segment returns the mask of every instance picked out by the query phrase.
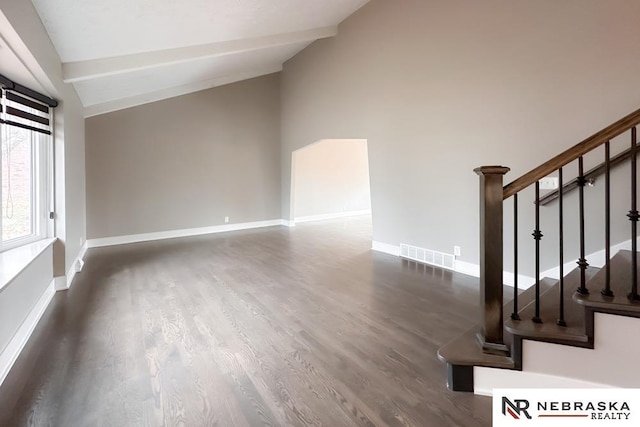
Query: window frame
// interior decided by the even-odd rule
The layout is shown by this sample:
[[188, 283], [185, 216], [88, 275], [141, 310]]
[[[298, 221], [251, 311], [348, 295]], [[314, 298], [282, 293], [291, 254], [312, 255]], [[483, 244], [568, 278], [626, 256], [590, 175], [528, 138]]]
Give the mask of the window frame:
[[[26, 130], [30, 133], [31, 153], [31, 215], [32, 229], [29, 235], [6, 240], [2, 237], [2, 218], [4, 211], [0, 215], [0, 253], [44, 239], [52, 237], [53, 225], [49, 217], [53, 198], [53, 145], [52, 140], [53, 136], [31, 130]], [[0, 124], [0, 139], [4, 139], [6, 134], [6, 128], [11, 125]], [[0, 178], [5, 165], [0, 160]], [[4, 195], [0, 186], [0, 200], [4, 200]]]

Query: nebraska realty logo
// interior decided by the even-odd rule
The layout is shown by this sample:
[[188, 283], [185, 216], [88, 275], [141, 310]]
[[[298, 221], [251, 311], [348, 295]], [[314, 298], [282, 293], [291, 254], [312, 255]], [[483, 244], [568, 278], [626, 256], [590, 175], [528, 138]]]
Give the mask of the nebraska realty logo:
[[597, 426], [640, 426], [640, 389], [495, 389], [493, 396], [493, 426], [500, 427], [505, 426]]

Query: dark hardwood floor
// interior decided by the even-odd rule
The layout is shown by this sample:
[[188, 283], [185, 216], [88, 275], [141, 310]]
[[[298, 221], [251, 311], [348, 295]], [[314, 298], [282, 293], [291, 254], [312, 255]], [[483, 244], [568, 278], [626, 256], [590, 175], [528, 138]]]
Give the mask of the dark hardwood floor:
[[444, 365], [436, 358], [436, 349], [476, 323], [478, 311], [478, 279], [408, 262], [371, 251], [371, 226], [366, 217], [299, 225], [293, 229], [280, 227], [93, 249], [87, 253], [85, 269], [77, 275], [71, 291], [58, 293], [0, 391], [0, 426], [305, 426], [490, 426], [491, 399], [446, 390]]

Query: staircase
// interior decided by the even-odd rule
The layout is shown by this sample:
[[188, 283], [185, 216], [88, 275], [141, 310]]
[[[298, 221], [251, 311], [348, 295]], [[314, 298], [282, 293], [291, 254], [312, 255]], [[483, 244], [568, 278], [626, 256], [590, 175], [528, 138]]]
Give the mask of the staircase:
[[[628, 349], [628, 343], [637, 341], [640, 322], [640, 297], [638, 291], [637, 223], [640, 218], [637, 208], [637, 160], [638, 146], [636, 126], [640, 124], [639, 109], [503, 187], [503, 178], [510, 168], [499, 166], [485, 166], [475, 170], [480, 179], [480, 324], [440, 348], [437, 355], [447, 365], [447, 383], [450, 390], [489, 393], [492, 387], [597, 385], [638, 386], [640, 379], [631, 365], [627, 377], [619, 373], [625, 355], [637, 359], [640, 349]], [[604, 262], [600, 268], [591, 265], [585, 254], [585, 199], [585, 186], [599, 174], [604, 174], [603, 227]], [[533, 204], [524, 207], [533, 209], [534, 229], [532, 234], [535, 244], [534, 265], [535, 284], [523, 292], [518, 289], [519, 241], [518, 221], [522, 208], [518, 208], [518, 196], [527, 188], [533, 189]], [[557, 209], [557, 245], [559, 274], [557, 279], [540, 277], [542, 231], [540, 210], [542, 205], [547, 209]], [[513, 209], [513, 245], [508, 254], [513, 263], [514, 288], [504, 291], [503, 270], [505, 251], [503, 244], [504, 212], [508, 198]], [[611, 169], [628, 165], [630, 181], [628, 211], [623, 211], [620, 206], [611, 207]], [[625, 215], [629, 220], [630, 249], [612, 253], [611, 215]], [[566, 235], [564, 225], [568, 217], [565, 194], [575, 189], [578, 193], [577, 206], [570, 206], [576, 213], [579, 231], [577, 236]], [[569, 239], [576, 239], [579, 249], [577, 267], [565, 274], [565, 242]], [[604, 152], [604, 162], [588, 171], [584, 172], [584, 156], [596, 150]], [[559, 190], [540, 195], [540, 179], [553, 174], [558, 176]], [[611, 157], [611, 142], [615, 138], [629, 138], [629, 148]], [[567, 165], [576, 163], [579, 176], [563, 184], [563, 173]], [[587, 376], [588, 369], [580, 369], [582, 359], [600, 364], [597, 375]], [[598, 361], [596, 356], [607, 353], [606, 345], [617, 349], [614, 360]], [[617, 372], [617, 379], [609, 381], [607, 369]]]

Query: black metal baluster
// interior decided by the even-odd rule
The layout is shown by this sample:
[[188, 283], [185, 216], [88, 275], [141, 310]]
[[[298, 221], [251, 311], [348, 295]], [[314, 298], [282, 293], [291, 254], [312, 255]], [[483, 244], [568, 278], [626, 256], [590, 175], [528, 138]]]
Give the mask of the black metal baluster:
[[627, 297], [631, 300], [639, 300], [638, 292], [637, 273], [637, 223], [640, 216], [637, 209], [637, 168], [636, 149], [637, 139], [636, 126], [631, 129], [632, 134], [631, 149], [630, 155], [631, 157], [631, 209], [627, 215], [631, 222], [631, 232], [632, 236], [631, 240], [632, 244], [632, 278], [631, 291]]
[[542, 323], [540, 316], [540, 241], [543, 236], [540, 230], [540, 217], [539, 210], [540, 188], [539, 180], [535, 182], [535, 229], [532, 235], [536, 241], [535, 248], [535, 314], [532, 320], [535, 323]]
[[561, 167], [558, 171], [559, 190], [558, 191], [559, 219], [559, 293], [560, 291], [559, 317], [556, 323], [560, 326], [567, 326], [564, 316], [564, 249], [563, 226], [563, 170]]
[[513, 195], [514, 219], [514, 285], [513, 308], [513, 312], [511, 315], [511, 319], [516, 320], [520, 320], [518, 313], [518, 195], [517, 193]]
[[612, 297], [614, 296], [610, 284], [610, 231], [610, 143], [608, 140], [605, 144], [605, 267], [605, 287], [601, 292], [602, 296]]
[[577, 290], [578, 293], [582, 295], [588, 295], [589, 291], [586, 287], [586, 270], [589, 265], [585, 257], [585, 226], [584, 203], [584, 188], [587, 182], [584, 176], [584, 169], [583, 158], [582, 156], [578, 158], [579, 172], [578, 183], [579, 189], [579, 204], [580, 242], [580, 257], [577, 262], [580, 269], [580, 286]]

